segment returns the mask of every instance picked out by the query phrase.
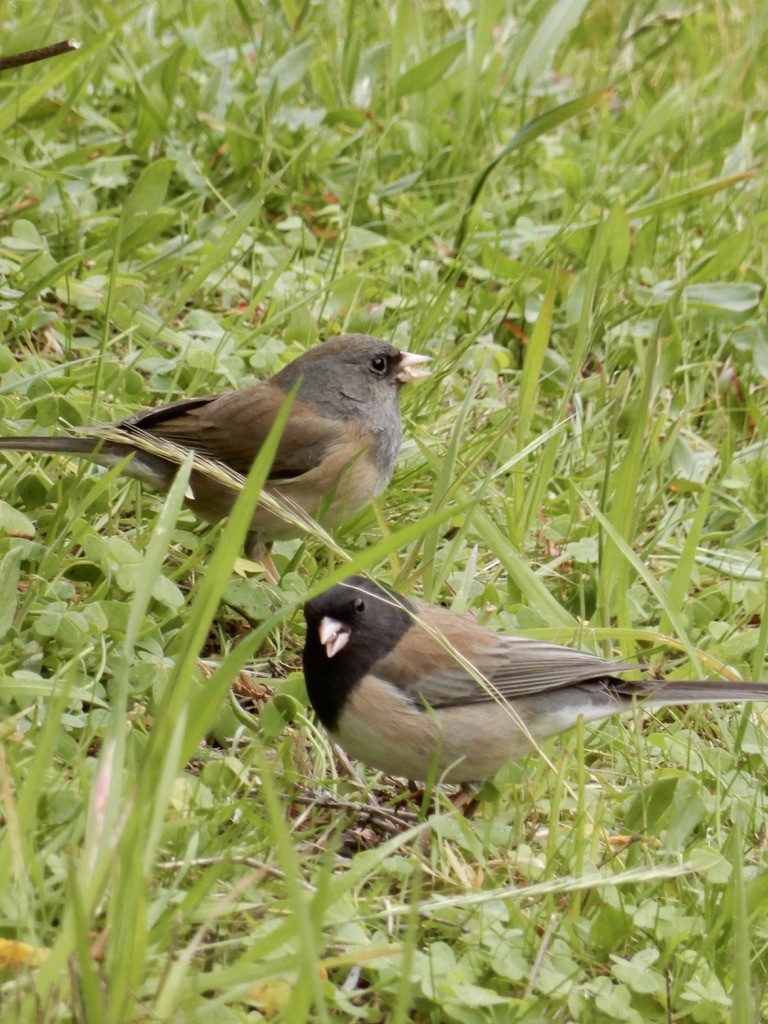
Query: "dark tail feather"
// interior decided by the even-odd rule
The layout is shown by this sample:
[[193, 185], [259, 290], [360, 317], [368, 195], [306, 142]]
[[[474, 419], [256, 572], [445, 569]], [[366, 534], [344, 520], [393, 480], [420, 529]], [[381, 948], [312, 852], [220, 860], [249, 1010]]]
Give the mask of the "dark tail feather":
[[654, 680], [645, 680], [642, 685], [642, 692], [635, 691], [636, 695], [645, 703], [659, 706], [701, 703], [720, 703], [754, 701], [768, 701], [768, 683], [760, 682], [749, 683], [743, 682], [732, 683], [704, 680], [681, 680], [659, 681], [658, 686], [654, 688]]
[[45, 454], [68, 454], [85, 458], [105, 467], [111, 467], [123, 462], [128, 456], [133, 456], [132, 460], [121, 469], [125, 476], [139, 480], [162, 492], [168, 491], [178, 468], [178, 463], [155, 454], [138, 450], [133, 444], [109, 440], [103, 440], [99, 437], [43, 436], [22, 436], [18, 437], [0, 437], [0, 450], [13, 450], [23, 452], [37, 452]]
[[[64, 436], [57, 437], [35, 436], [20, 436], [18, 437], [0, 437], [0, 449], [7, 450], [38, 452], [48, 454], [57, 454], [64, 453], [87, 456], [93, 455], [100, 443], [95, 439]], [[109, 446], [101, 445], [100, 452], [109, 447], [116, 447], [113, 445]]]

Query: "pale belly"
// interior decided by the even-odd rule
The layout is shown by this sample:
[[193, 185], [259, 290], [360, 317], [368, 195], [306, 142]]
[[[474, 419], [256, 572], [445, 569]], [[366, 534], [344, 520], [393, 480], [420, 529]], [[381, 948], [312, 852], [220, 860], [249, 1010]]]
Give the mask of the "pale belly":
[[383, 772], [415, 780], [425, 780], [435, 771], [437, 780], [456, 783], [478, 781], [493, 775], [507, 762], [521, 757], [532, 748], [531, 737], [538, 742], [571, 728], [582, 718], [587, 722], [598, 721], [631, 706], [631, 702], [622, 703], [589, 684], [517, 699], [513, 708], [493, 702], [484, 702], [436, 711], [416, 706], [395, 687], [369, 676], [351, 693], [332, 736], [347, 753], [364, 763]]

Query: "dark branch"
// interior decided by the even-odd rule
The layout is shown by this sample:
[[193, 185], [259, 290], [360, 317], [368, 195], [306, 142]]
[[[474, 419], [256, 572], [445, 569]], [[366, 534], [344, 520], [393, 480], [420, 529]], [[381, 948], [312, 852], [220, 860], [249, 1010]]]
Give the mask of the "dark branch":
[[80, 48], [82, 44], [75, 40], [66, 40], [48, 46], [0, 58], [0, 71], [11, 69], [51, 58]]

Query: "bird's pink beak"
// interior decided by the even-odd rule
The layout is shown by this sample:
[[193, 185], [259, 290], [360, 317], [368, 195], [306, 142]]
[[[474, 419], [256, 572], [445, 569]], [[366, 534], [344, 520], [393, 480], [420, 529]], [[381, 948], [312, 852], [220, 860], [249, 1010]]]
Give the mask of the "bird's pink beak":
[[424, 355], [405, 352], [403, 350], [400, 354], [396, 379], [399, 383], [404, 384], [409, 383], [423, 378], [429, 374], [418, 369], [418, 367], [431, 361], [431, 357]]
[[319, 623], [318, 633], [321, 644], [325, 647], [328, 659], [332, 658], [344, 648], [349, 641], [351, 632], [348, 626], [329, 616], [324, 616]]

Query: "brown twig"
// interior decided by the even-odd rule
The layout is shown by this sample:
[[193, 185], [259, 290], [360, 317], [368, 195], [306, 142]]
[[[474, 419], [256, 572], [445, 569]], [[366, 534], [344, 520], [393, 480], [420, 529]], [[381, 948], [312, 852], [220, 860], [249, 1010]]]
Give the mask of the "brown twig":
[[82, 44], [76, 40], [69, 39], [44, 47], [23, 52], [5, 57], [0, 57], [0, 71], [12, 69], [51, 58], [80, 48]]
[[418, 816], [412, 812], [404, 811], [391, 811], [377, 805], [367, 804], [339, 799], [325, 794], [299, 794], [292, 795], [292, 799], [295, 803], [317, 807], [351, 811], [372, 823], [377, 822], [387, 831], [400, 832], [418, 823]]

